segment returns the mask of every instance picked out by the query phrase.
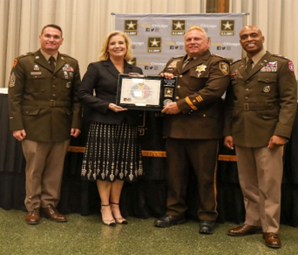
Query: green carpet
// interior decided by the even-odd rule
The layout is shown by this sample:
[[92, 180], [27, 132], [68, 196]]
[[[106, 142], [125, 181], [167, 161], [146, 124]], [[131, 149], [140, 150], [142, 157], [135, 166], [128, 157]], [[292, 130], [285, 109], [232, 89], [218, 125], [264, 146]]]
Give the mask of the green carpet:
[[75, 255], [79, 254], [90, 255], [160, 255], [166, 254], [175, 255], [188, 255], [201, 254], [207, 255], [218, 254], [237, 255], [280, 254], [291, 255], [298, 254], [298, 229], [288, 226], [282, 225], [280, 233], [283, 247], [277, 250], [268, 248], [264, 245], [261, 233], [254, 235], [243, 237], [232, 237], [225, 235], [228, 229], [237, 226], [230, 223], [222, 224], [217, 224], [214, 235], [202, 235], [198, 234], [198, 222], [188, 221], [184, 224], [164, 229], [160, 229], [153, 226], [154, 218], [147, 219], [146, 220], [128, 217], [129, 225], [118, 225], [114, 228], [103, 225], [100, 220], [100, 215], [81, 216], [78, 214], [69, 214], [67, 223], [56, 223], [42, 217], [40, 224], [34, 226], [26, 224], [24, 220], [25, 216], [25, 212], [14, 210], [7, 211], [0, 208], [0, 255]]

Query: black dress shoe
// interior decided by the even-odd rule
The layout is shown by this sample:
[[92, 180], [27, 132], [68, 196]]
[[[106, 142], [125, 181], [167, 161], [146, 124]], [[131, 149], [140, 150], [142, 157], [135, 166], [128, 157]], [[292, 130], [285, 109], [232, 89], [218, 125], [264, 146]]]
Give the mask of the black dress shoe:
[[213, 234], [214, 226], [215, 222], [214, 224], [214, 221], [200, 221], [200, 225], [199, 232], [201, 234]]
[[164, 228], [174, 226], [172, 225], [183, 224], [185, 222], [185, 218], [182, 216], [174, 216], [166, 215], [159, 219], [158, 219], [154, 222], [154, 226], [157, 227]]

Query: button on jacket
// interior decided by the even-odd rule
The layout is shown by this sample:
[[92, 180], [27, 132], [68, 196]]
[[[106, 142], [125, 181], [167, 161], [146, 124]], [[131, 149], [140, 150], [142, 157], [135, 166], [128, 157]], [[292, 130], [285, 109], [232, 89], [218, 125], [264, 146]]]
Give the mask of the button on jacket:
[[293, 123], [295, 117], [297, 97], [297, 86], [292, 62], [285, 58], [267, 52], [254, 67], [249, 74], [246, 74], [245, 65], [245, 58], [234, 63], [231, 67], [231, 84], [227, 93], [226, 101], [225, 120], [225, 128], [224, 132], [225, 136], [232, 135], [234, 144], [239, 146], [248, 147], [262, 147], [267, 146], [272, 135], [275, 135], [289, 138], [291, 133]]
[[181, 112], [178, 114], [165, 116], [164, 135], [172, 138], [195, 139], [217, 139], [222, 138], [223, 104], [221, 96], [225, 93], [230, 81], [229, 68], [229, 62], [224, 58], [210, 53], [210, 51], [206, 51], [205, 53], [189, 63], [182, 69], [183, 63], [187, 56], [170, 59], [165, 68], [162, 72], [169, 72], [178, 77], [177, 94], [177, 104]]

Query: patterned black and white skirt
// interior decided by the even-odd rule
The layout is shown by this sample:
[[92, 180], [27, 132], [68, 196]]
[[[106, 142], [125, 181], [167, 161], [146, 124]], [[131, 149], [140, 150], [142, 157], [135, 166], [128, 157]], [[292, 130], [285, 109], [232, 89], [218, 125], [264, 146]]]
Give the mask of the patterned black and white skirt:
[[138, 131], [136, 126], [130, 126], [125, 123], [118, 125], [107, 124], [92, 122], [89, 128], [88, 137], [83, 158], [81, 176], [82, 174], [83, 179], [94, 180], [104, 180], [112, 182], [116, 180], [116, 179], [130, 181], [130, 182], [135, 181], [138, 177], [143, 175], [143, 171], [141, 149], [138, 139]]

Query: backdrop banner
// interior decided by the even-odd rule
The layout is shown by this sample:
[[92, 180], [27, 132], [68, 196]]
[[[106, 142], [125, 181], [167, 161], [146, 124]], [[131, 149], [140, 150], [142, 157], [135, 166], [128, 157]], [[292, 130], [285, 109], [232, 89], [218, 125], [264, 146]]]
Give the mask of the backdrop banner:
[[115, 14], [115, 29], [123, 31], [131, 37], [134, 57], [130, 63], [141, 67], [146, 75], [155, 75], [162, 71], [168, 60], [172, 57], [185, 55], [184, 44], [184, 34], [192, 25], [198, 25], [205, 29], [210, 40], [210, 49], [212, 53], [228, 58], [230, 62], [240, 59], [242, 51], [239, 41], [239, 32], [243, 26], [245, 14], [221, 13], [213, 13], [209, 14]]

